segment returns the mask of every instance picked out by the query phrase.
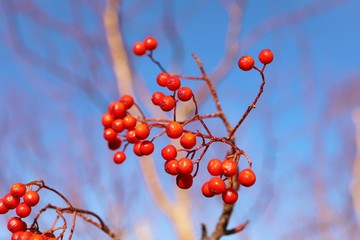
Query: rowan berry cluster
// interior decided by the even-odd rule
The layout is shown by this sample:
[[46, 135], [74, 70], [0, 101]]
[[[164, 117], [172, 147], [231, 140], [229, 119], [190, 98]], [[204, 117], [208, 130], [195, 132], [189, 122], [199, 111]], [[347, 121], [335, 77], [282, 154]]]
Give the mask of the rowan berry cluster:
[[[155, 149], [154, 141], [161, 136], [165, 136], [173, 142], [161, 149], [161, 155], [165, 161], [164, 166], [165, 172], [176, 177], [176, 183], [179, 188], [184, 189], [190, 188], [199, 170], [199, 164], [204, 158], [205, 153], [213, 143], [220, 142], [228, 146], [229, 150], [224, 160], [212, 159], [208, 162], [207, 169], [212, 178], [202, 185], [202, 194], [206, 197], [212, 197], [216, 195], [221, 195], [224, 202], [228, 204], [234, 204], [238, 198], [238, 184], [247, 187], [252, 186], [256, 180], [256, 176], [252, 169], [252, 162], [245, 152], [234, 143], [234, 134], [238, 128], [256, 104], [262, 92], [265, 82], [264, 71], [266, 65], [273, 61], [273, 53], [269, 49], [262, 50], [259, 54], [259, 60], [264, 66], [260, 69], [256, 67], [254, 59], [250, 56], [244, 56], [239, 59], [238, 65], [241, 70], [247, 71], [254, 69], [260, 73], [262, 81], [258, 95], [234, 128], [229, 125], [222, 110], [214, 87], [203, 69], [201, 61], [193, 54], [202, 73], [202, 77], [192, 77], [169, 73], [153, 57], [153, 51], [157, 46], [157, 40], [153, 37], [148, 37], [142, 42], [136, 42], [133, 47], [134, 55], [144, 55], [148, 50], [150, 59], [161, 69], [154, 82], [163, 90], [154, 92], [151, 97], [152, 103], [163, 111], [172, 114], [172, 118], [166, 119], [158, 119], [146, 118], [131, 96], [125, 95], [120, 97], [119, 101], [111, 103], [108, 108], [108, 112], [102, 116], [102, 123], [104, 127], [104, 138], [108, 143], [108, 147], [112, 150], [119, 149], [124, 142], [123, 148], [115, 153], [113, 159], [115, 163], [119, 164], [124, 162], [126, 158], [125, 149], [133, 143], [133, 151], [137, 156], [150, 155]], [[217, 107], [218, 113], [203, 115], [199, 114], [196, 98], [191, 88], [183, 85], [184, 80], [204, 80], [208, 86]], [[214, 136], [204, 120], [208, 118], [220, 118], [226, 126], [229, 135], [222, 137]], [[183, 103], [193, 104], [195, 111], [194, 115], [183, 121], [177, 121], [176, 106]], [[241, 155], [247, 159], [249, 167], [239, 171], [238, 165]], [[188, 124], [196, 122], [202, 124], [202, 129], [191, 129]], [[134, 105], [138, 110], [139, 116], [130, 115], [129, 109]], [[161, 131], [150, 139], [151, 132], [155, 127]]]

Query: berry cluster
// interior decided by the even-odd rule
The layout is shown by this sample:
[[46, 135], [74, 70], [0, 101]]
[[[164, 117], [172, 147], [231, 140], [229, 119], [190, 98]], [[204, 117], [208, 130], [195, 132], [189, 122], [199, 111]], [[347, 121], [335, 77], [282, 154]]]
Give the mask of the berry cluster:
[[[260, 51], [259, 60], [263, 65], [262, 69], [257, 68], [251, 56], [244, 56], [239, 59], [238, 65], [241, 70], [247, 71], [254, 69], [260, 73], [262, 81], [258, 95], [241, 118], [236, 126], [232, 128], [228, 123], [223, 113], [214, 87], [206, 75], [198, 58], [194, 56], [203, 75], [202, 77], [191, 77], [168, 73], [153, 57], [153, 51], [157, 45], [157, 39], [148, 36], [144, 41], [135, 43], [132, 51], [137, 55], [144, 55], [147, 50], [151, 51], [148, 55], [152, 61], [158, 65], [161, 71], [156, 78], [156, 85], [165, 90], [153, 92], [151, 99], [152, 103], [163, 111], [172, 113], [172, 119], [158, 119], [146, 118], [131, 96], [123, 95], [118, 102], [111, 103], [108, 108], [108, 112], [103, 115], [102, 120], [104, 128], [104, 137], [111, 150], [116, 150], [125, 142], [123, 149], [115, 153], [113, 159], [116, 164], [124, 163], [126, 157], [125, 150], [129, 144], [133, 144], [133, 151], [137, 156], [150, 155], [155, 149], [154, 140], [162, 136], [167, 136], [173, 143], [161, 148], [161, 155], [165, 161], [164, 166], [165, 172], [176, 177], [176, 183], [179, 188], [184, 189], [190, 188], [199, 170], [199, 164], [204, 158], [205, 153], [213, 143], [218, 142], [227, 145], [230, 149], [224, 161], [217, 159], [208, 160], [207, 171], [213, 177], [202, 185], [202, 194], [206, 197], [212, 197], [216, 195], [221, 195], [224, 202], [228, 204], [234, 204], [238, 198], [238, 184], [247, 187], [252, 186], [256, 180], [256, 174], [251, 170], [252, 162], [245, 152], [234, 143], [234, 134], [249, 113], [255, 106], [262, 92], [265, 81], [264, 74], [265, 66], [273, 61], [273, 53], [267, 49]], [[190, 87], [182, 86], [183, 82], [179, 79], [196, 80], [204, 80], [209, 87], [216, 105], [218, 112], [213, 114], [199, 115], [196, 97]], [[214, 136], [205, 122], [205, 118], [220, 118], [226, 125], [229, 135], [224, 137]], [[176, 115], [177, 104], [186, 103], [194, 104], [195, 114], [184, 121], [177, 121]], [[241, 155], [247, 159], [249, 167], [239, 171], [238, 166]], [[137, 107], [141, 116], [137, 117], [130, 114], [127, 110], [134, 105]], [[190, 129], [187, 124], [196, 122], [200, 123], [204, 129]], [[160, 129], [160, 133], [149, 139], [150, 131], [154, 128]]]

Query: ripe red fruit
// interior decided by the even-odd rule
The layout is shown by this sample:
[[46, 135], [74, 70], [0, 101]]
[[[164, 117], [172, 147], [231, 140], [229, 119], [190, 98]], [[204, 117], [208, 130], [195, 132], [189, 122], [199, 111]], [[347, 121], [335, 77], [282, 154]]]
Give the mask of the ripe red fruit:
[[30, 238], [33, 234], [32, 232], [28, 231], [24, 232], [26, 231], [24, 231], [20, 233], [19, 236], [19, 240], [29, 240]]
[[152, 95], [152, 99], [151, 99], [153, 104], [157, 106], [160, 105], [161, 102], [165, 95], [161, 92], [154, 92]]
[[188, 87], [182, 87], [178, 89], [177, 93], [178, 99], [185, 102], [185, 101], [189, 101], [192, 98], [193, 94], [192, 90]]
[[9, 219], [7, 225], [8, 230], [13, 233], [20, 231], [25, 231], [26, 229], [26, 223], [23, 221], [18, 217], [13, 217]]
[[209, 189], [212, 193], [216, 195], [221, 194], [225, 191], [226, 187], [225, 182], [220, 178], [216, 177], [209, 180]]
[[222, 174], [222, 163], [219, 159], [213, 158], [215, 159], [212, 159], [208, 162], [207, 169], [209, 173], [213, 176], [218, 176]]
[[156, 38], [149, 36], [151, 37], [146, 37], [144, 41], [144, 45], [146, 49], [151, 51], [155, 49], [156, 49], [158, 43], [157, 42]]
[[228, 177], [234, 176], [237, 172], [238, 168], [237, 167], [237, 162], [234, 161], [229, 159], [227, 159], [223, 161], [222, 166], [222, 171], [225, 176]]
[[239, 181], [240, 184], [246, 187], [250, 187], [251, 186], [256, 182], [256, 176], [254, 172], [249, 168], [248, 168], [241, 170], [238, 177]]
[[122, 119], [117, 119], [113, 121], [111, 126], [113, 130], [117, 133], [119, 133], [123, 131], [125, 129], [124, 124]]
[[146, 53], [146, 49], [144, 43], [142, 42], [136, 42], [133, 46], [133, 53], [139, 56], [141, 56], [145, 54]]
[[31, 212], [31, 207], [27, 204], [24, 202], [20, 203], [16, 208], [16, 214], [21, 218], [25, 218], [29, 216]]
[[29, 206], [33, 206], [37, 205], [40, 199], [40, 197], [38, 193], [34, 191], [30, 190], [31, 191], [27, 191], [24, 195], [23, 198], [24, 202], [28, 204]]
[[119, 164], [123, 163], [126, 159], [126, 154], [122, 151], [118, 151], [114, 154], [113, 159], [114, 163]]
[[193, 182], [193, 178], [191, 174], [179, 174], [176, 178], [176, 182], [178, 187], [182, 189], [188, 189], [192, 186]]
[[140, 157], [143, 156], [143, 155], [140, 148], [141, 148], [141, 146], [142, 142], [140, 141], [139, 141], [135, 143], [133, 147], [133, 151], [136, 155]]
[[132, 107], [134, 103], [134, 100], [132, 96], [128, 95], [123, 95], [122, 97], [121, 95], [119, 102], [122, 102], [124, 105], [126, 109], [128, 109]]
[[273, 54], [270, 49], [265, 49], [261, 51], [260, 52], [258, 57], [260, 62], [264, 64], [268, 64], [272, 62], [273, 60]]
[[248, 71], [252, 69], [254, 66], [254, 59], [250, 56], [244, 56], [239, 59], [238, 64], [239, 68], [244, 71]]
[[109, 142], [108, 143], [108, 147], [110, 150], [114, 150], [118, 149], [121, 145], [122, 142], [120, 138], [116, 137], [118, 138], [116, 138], [113, 140]]
[[129, 115], [130, 116], [126, 116], [122, 119], [123, 123], [123, 125], [126, 129], [130, 130], [135, 128], [133, 127], [135, 127], [137, 123], [137, 119], [133, 116]]
[[191, 174], [193, 170], [193, 161], [192, 163], [191, 159], [187, 158], [183, 158], [179, 160], [178, 164], [178, 168], [179, 174], [184, 174], [182, 175]]
[[211, 192], [209, 188], [209, 182], [205, 182], [202, 186], [202, 190], [201, 188], [202, 193], [205, 197], [209, 198], [214, 196], [214, 193]]
[[45, 237], [44, 236], [40, 234], [35, 233], [28, 239], [31, 240], [45, 240]]
[[20, 231], [13, 233], [11, 239], [12, 240], [20, 240], [20, 234], [24, 232], [23, 231]]
[[170, 76], [170, 77], [167, 82], [167, 85], [166, 85], [169, 90], [174, 91], [179, 89], [181, 85], [181, 82], [179, 78], [175, 76]]
[[169, 137], [175, 139], [180, 137], [183, 133], [183, 127], [179, 122], [173, 121], [174, 122], [170, 122], [166, 127], [166, 132], [168, 136]]
[[126, 115], [126, 110], [125, 105], [121, 102], [114, 102], [116, 103], [112, 104], [111, 111], [109, 112], [113, 114], [115, 118], [121, 118], [121, 119], [125, 117]]
[[176, 148], [172, 145], [168, 145], [166, 146], [161, 150], [161, 154], [163, 158], [167, 161], [175, 159], [177, 156], [177, 152]]
[[107, 128], [111, 127], [114, 120], [114, 116], [110, 113], [105, 113], [104, 115], [103, 113], [102, 119], [102, 123], [105, 128]]
[[154, 150], [154, 144], [150, 141], [146, 140], [142, 142], [140, 146], [140, 152], [144, 155], [150, 155]]
[[18, 206], [20, 202], [20, 198], [14, 196], [9, 193], [7, 194], [3, 197], [3, 204], [4, 204], [6, 208], [10, 209], [14, 209]]
[[222, 194], [222, 198], [225, 203], [230, 204], [234, 204], [238, 199], [238, 194], [235, 190], [231, 188], [227, 188]]
[[8, 212], [9, 210], [5, 205], [2, 198], [1, 200], [0, 198], [0, 214], [4, 214]]
[[103, 135], [104, 139], [108, 141], [109, 142], [115, 140], [117, 136], [117, 134], [114, 130], [113, 128], [107, 128], [106, 130], [105, 128]]
[[162, 110], [166, 112], [171, 111], [175, 106], [175, 99], [171, 96], [164, 96], [161, 101], [159, 105]]
[[174, 159], [172, 160], [166, 161], [164, 165], [164, 168], [167, 173], [171, 175], [178, 175], [178, 161]]
[[141, 140], [145, 139], [149, 136], [150, 132], [150, 130], [149, 125], [145, 123], [142, 123], [138, 125], [135, 128], [135, 134], [137, 138]]
[[139, 141], [139, 140], [136, 136], [135, 129], [127, 131], [126, 136], [127, 141], [130, 143], [135, 143]]
[[188, 133], [183, 134], [181, 138], [180, 139], [180, 143], [185, 149], [189, 149], [193, 148], [196, 144], [196, 135], [190, 132], [186, 132]]
[[170, 79], [170, 75], [166, 72], [161, 72], [157, 77], [156, 81], [158, 85], [162, 87], [166, 87], [167, 85], [168, 80]]
[[21, 183], [14, 183], [10, 188], [10, 194], [16, 197], [21, 197], [25, 194], [26, 190], [26, 188], [25, 184]]

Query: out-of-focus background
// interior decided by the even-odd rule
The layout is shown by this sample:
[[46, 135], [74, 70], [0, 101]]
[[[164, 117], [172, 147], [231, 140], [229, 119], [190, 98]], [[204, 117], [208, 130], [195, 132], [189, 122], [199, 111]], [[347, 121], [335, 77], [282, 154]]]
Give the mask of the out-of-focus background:
[[[265, 91], [256, 107], [236, 134], [237, 143], [252, 159], [258, 182], [251, 188], [242, 188], [229, 227], [234, 227], [249, 219], [250, 223], [242, 232], [224, 239], [358, 239], [360, 234], [360, 33], [358, 29], [360, 2], [355, 0], [303, 1], [244, 1], [240, 0], [182, 1], [165, 0], [133, 1], [4, 1], [0, 2], [0, 188], [0, 195], [5, 194], [12, 183], [41, 179], [64, 194], [77, 206], [97, 212], [113, 230], [119, 233], [126, 239], [179, 239], [175, 217], [168, 214], [154, 196], [148, 181], [149, 174], [141, 161], [150, 161], [156, 170], [160, 185], [170, 202], [184, 212], [187, 239], [200, 239], [202, 223], [206, 224], [209, 232], [213, 231], [223, 205], [220, 198], [205, 199], [199, 190], [208, 177], [203, 164], [199, 175], [190, 191], [177, 191], [174, 179], [163, 171], [163, 159], [156, 153], [153, 160], [140, 159], [129, 151], [126, 162], [116, 166], [112, 161], [112, 154], [102, 137], [101, 117], [110, 102], [118, 99], [121, 94], [132, 93], [149, 117], [161, 113], [149, 104], [149, 95], [160, 88], [154, 83], [159, 70], [147, 57], [136, 57], [131, 51], [133, 43], [151, 35], [157, 38], [159, 44], [153, 55], [169, 72], [199, 77], [200, 72], [191, 54], [195, 53], [202, 60], [205, 70], [215, 84], [222, 105], [231, 123], [235, 124], [256, 95], [261, 81], [256, 71], [242, 72], [237, 67], [237, 59], [243, 55], [252, 55], [256, 60], [260, 50], [270, 48], [275, 55], [274, 62], [267, 67]], [[185, 81], [198, 95], [201, 114], [213, 113], [215, 109], [206, 87], [200, 82]], [[108, 239], [101, 231], [79, 219], [73, 239]], [[207, 151], [206, 160], [213, 157], [224, 158], [226, 150], [220, 144]], [[10, 235], [5, 226], [10, 214], [0, 217], [0, 239], [9, 239]], [[221, 135], [224, 131], [216, 121], [209, 121], [214, 133]], [[43, 205], [54, 200], [44, 192], [41, 201]], [[159, 140], [157, 150], [167, 143]], [[120, 40], [111, 36], [121, 36], [123, 45], [117, 44]], [[114, 54], [117, 50], [120, 54], [114, 61]]]

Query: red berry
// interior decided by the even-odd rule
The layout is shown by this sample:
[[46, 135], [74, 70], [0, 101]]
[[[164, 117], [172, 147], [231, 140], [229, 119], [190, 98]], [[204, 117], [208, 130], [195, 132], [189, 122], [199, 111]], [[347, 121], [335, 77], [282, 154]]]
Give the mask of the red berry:
[[9, 219], [7, 225], [8, 230], [13, 233], [20, 231], [25, 231], [26, 229], [26, 223], [23, 221], [18, 217], [13, 217]]
[[201, 190], [203, 195], [208, 198], [215, 196], [213, 195], [215, 194], [211, 192], [209, 188], [209, 182], [205, 182], [203, 185]]
[[102, 119], [102, 123], [105, 128], [107, 128], [111, 127], [114, 120], [114, 116], [110, 113], [105, 113], [104, 115], [103, 113]]
[[125, 105], [121, 102], [117, 102], [112, 105], [110, 113], [111, 112], [114, 116], [116, 118], [121, 118], [121, 119], [125, 117], [126, 115], [126, 110]]
[[144, 155], [150, 155], [154, 150], [154, 144], [150, 141], [146, 140], [142, 142], [140, 146], [140, 152]]
[[21, 218], [25, 218], [29, 216], [31, 212], [31, 207], [27, 204], [24, 202], [20, 203], [16, 208], [16, 214]]
[[37, 205], [40, 199], [40, 197], [38, 193], [34, 191], [30, 190], [31, 191], [27, 191], [24, 195], [23, 198], [24, 202], [28, 204], [29, 206], [33, 206]]
[[152, 100], [151, 98], [153, 104], [157, 106], [160, 105], [161, 102], [165, 95], [161, 92], [154, 92], [152, 96]]
[[239, 68], [244, 71], [248, 71], [252, 69], [254, 66], [254, 59], [250, 56], [244, 56], [239, 59], [238, 64]]
[[117, 133], [115, 132], [113, 128], [107, 128], [106, 130], [105, 128], [103, 135], [104, 139], [108, 141], [108, 142], [113, 141], [116, 139], [117, 135]]
[[132, 96], [128, 95], [124, 95], [120, 98], [119, 102], [122, 102], [124, 105], [126, 109], [128, 109], [132, 107], [134, 103], [134, 100]]
[[163, 158], [167, 161], [175, 159], [177, 156], [177, 152], [176, 148], [172, 145], [168, 145], [166, 146], [161, 150], [161, 154]]
[[141, 140], [145, 139], [149, 136], [150, 132], [150, 130], [149, 125], [145, 123], [142, 123], [138, 125], [135, 128], [135, 134], [137, 138]]
[[114, 150], [118, 149], [121, 145], [122, 142], [120, 138], [116, 137], [118, 138], [116, 138], [113, 140], [108, 142], [108, 147], [110, 150]]
[[161, 72], [157, 77], [156, 81], [158, 85], [162, 87], [166, 87], [169, 79], [170, 79], [170, 75], [166, 72]]
[[126, 136], [127, 141], [130, 143], [135, 143], [139, 141], [139, 140], [136, 136], [135, 129], [127, 131]]
[[165, 170], [168, 174], [173, 175], [178, 175], [178, 161], [174, 159], [175, 160], [170, 160], [165, 162], [164, 167]]
[[21, 232], [19, 235], [19, 240], [29, 240], [33, 234], [32, 232], [28, 231], [24, 232]]
[[184, 174], [182, 175], [191, 174], [193, 170], [193, 161], [192, 163], [191, 159], [187, 158], [183, 158], [179, 160], [178, 164], [178, 168], [179, 174]]
[[171, 111], [175, 106], [175, 99], [171, 96], [164, 96], [161, 101], [159, 105], [162, 110], [166, 112]]
[[144, 155], [142, 154], [141, 150], [141, 146], [142, 142], [140, 141], [139, 141], [135, 143], [133, 147], [133, 151], [136, 155], [140, 157]]
[[114, 163], [119, 164], [123, 163], [126, 159], [126, 154], [122, 151], [118, 151], [114, 154], [113, 159]]
[[112, 126], [112, 128], [116, 133], [120, 133], [121, 132], [125, 129], [124, 124], [122, 119], [115, 119], [112, 123], [111, 128]]
[[24, 232], [23, 231], [20, 231], [13, 233], [11, 239], [12, 240], [20, 240], [20, 234]]
[[218, 176], [222, 174], [222, 163], [219, 159], [213, 158], [215, 159], [212, 159], [208, 162], [207, 169], [209, 173], [213, 176]]
[[179, 89], [181, 85], [181, 82], [179, 78], [175, 76], [170, 76], [170, 77], [167, 82], [167, 85], [166, 85], [169, 90], [174, 91]]
[[178, 187], [182, 189], [188, 189], [192, 186], [193, 182], [193, 178], [191, 174], [187, 174], [183, 175], [184, 174], [179, 174], [176, 178], [176, 182]]
[[209, 189], [212, 193], [216, 195], [221, 194], [225, 191], [226, 187], [225, 182], [220, 178], [216, 177], [211, 179], [210, 178], [209, 185]]
[[133, 46], [133, 53], [139, 56], [144, 55], [146, 53], [146, 49], [144, 43], [142, 42], [136, 42]]
[[185, 101], [189, 101], [192, 98], [193, 94], [192, 90], [188, 87], [182, 87], [178, 89], [177, 93], [178, 99], [185, 102]]
[[25, 184], [19, 183], [14, 183], [10, 188], [10, 194], [16, 197], [21, 197], [25, 194], [26, 190], [26, 188]]
[[129, 115], [130, 116], [125, 116], [122, 121], [123, 121], [123, 124], [125, 128], [129, 130], [134, 129], [137, 123], [137, 119], [133, 116]]
[[238, 199], [238, 194], [235, 190], [231, 188], [227, 188], [222, 194], [222, 198], [225, 203], [230, 204], [234, 204]]
[[258, 57], [260, 62], [264, 64], [268, 64], [272, 62], [273, 60], [273, 54], [270, 49], [265, 49], [260, 52]]
[[34, 234], [28, 239], [31, 240], [45, 240], [44, 236], [40, 234], [34, 233], [36, 234]]
[[10, 209], [14, 209], [18, 206], [20, 202], [20, 198], [14, 196], [9, 193], [7, 194], [3, 197], [3, 203], [6, 207], [6, 208]]
[[170, 122], [166, 127], [166, 132], [168, 136], [169, 137], [175, 139], [180, 137], [183, 133], [183, 127], [179, 122], [173, 121], [174, 122]]
[[5, 205], [2, 198], [1, 200], [0, 198], [0, 214], [4, 214], [8, 212], [9, 210]]
[[234, 161], [229, 159], [227, 159], [223, 161], [222, 166], [222, 171], [225, 176], [228, 177], [234, 176], [237, 172], [238, 168], [237, 167], [237, 162]]
[[256, 182], [256, 176], [254, 172], [249, 168], [248, 168], [241, 170], [238, 177], [239, 181], [240, 184], [246, 187], [250, 187], [251, 186]]
[[158, 43], [157, 42], [156, 38], [152, 37], [146, 37], [144, 41], [144, 45], [146, 49], [151, 51], [152, 50], [156, 49]]
[[189, 149], [193, 148], [196, 144], [196, 135], [190, 132], [186, 132], [188, 133], [183, 134], [181, 138], [180, 139], [180, 143], [185, 149]]

